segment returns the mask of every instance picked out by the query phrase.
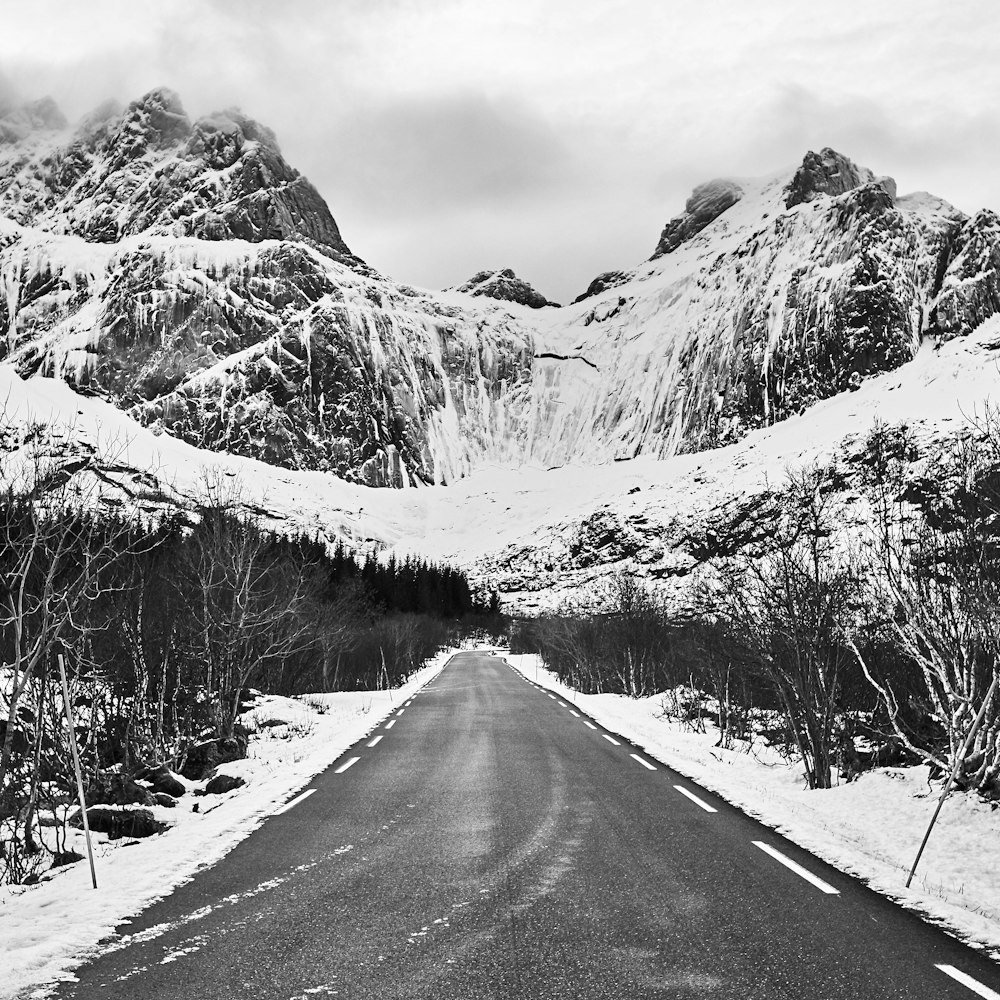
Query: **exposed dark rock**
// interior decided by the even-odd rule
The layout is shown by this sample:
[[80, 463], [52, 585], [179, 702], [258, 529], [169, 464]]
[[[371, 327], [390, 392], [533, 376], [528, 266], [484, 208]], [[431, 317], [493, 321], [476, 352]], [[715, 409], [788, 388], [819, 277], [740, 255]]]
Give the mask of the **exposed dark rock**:
[[455, 290], [477, 296], [484, 296], [503, 301], [511, 301], [537, 309], [547, 306], [558, 307], [558, 303], [552, 302], [539, 293], [527, 282], [517, 277], [510, 268], [493, 271], [487, 270], [478, 272], [466, 282], [458, 286]]
[[164, 793], [174, 798], [184, 795], [187, 789], [177, 776], [167, 765], [163, 763], [139, 773], [135, 776], [149, 783], [154, 793]]
[[[826, 146], [818, 153], [809, 151], [787, 187], [785, 204], [787, 208], [813, 200], [822, 194], [834, 196], [843, 194], [863, 184], [872, 182], [875, 178], [871, 171], [857, 167], [850, 159]], [[894, 195], [895, 185], [893, 181], [892, 187]]]
[[[123, 837], [143, 838], [164, 832], [169, 826], [156, 820], [149, 809], [135, 806], [131, 807], [118, 808], [102, 805], [88, 806], [87, 815], [89, 827], [93, 832], [104, 833], [111, 839], [119, 839]], [[82, 818], [78, 814], [71, 819], [71, 825], [78, 828], [82, 827]]]
[[52, 868], [60, 867], [80, 861], [84, 860], [84, 856], [75, 851], [70, 850], [62, 852], [57, 852], [53, 854], [51, 864]]
[[243, 786], [247, 783], [242, 777], [225, 774], [219, 774], [210, 779], [205, 786], [205, 794], [224, 794]]
[[195, 745], [188, 750], [185, 763], [180, 773], [189, 780], [202, 780], [221, 764], [245, 758], [247, 750], [247, 738], [242, 735], [234, 735], [234, 737], [214, 739]]
[[573, 303], [577, 303], [611, 288], [621, 285], [629, 281], [634, 275], [630, 272], [613, 270], [605, 272], [597, 276], [588, 286], [585, 292], [575, 298]]
[[731, 179], [716, 179], [697, 186], [686, 203], [684, 212], [667, 223], [661, 234], [658, 244], [651, 258], [655, 259], [671, 252], [712, 223], [743, 196], [743, 189]]
[[177, 804], [177, 801], [175, 797], [165, 792], [154, 792], [153, 794], [154, 804], [169, 808], [175, 808]]
[[153, 804], [153, 796], [149, 790], [125, 775], [105, 772], [92, 778], [86, 790], [86, 800], [89, 805], [107, 804], [112, 805], [123, 805], [136, 804], [148, 806]]
[[994, 211], [982, 210], [968, 220], [956, 237], [951, 258], [944, 275], [941, 290], [932, 313], [932, 332], [943, 339], [967, 335], [989, 317], [1000, 312], [1000, 219]]

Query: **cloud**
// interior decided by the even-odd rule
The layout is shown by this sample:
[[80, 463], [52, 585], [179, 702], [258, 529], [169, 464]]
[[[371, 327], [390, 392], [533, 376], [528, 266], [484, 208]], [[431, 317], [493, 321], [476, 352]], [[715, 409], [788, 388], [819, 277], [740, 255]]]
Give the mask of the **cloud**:
[[1000, 8], [993, 0], [944, 5], [936, 0], [842, 0], [832, 7], [781, 0], [510, 0], [494, 5], [474, 0], [176, 0], [88, 0], [88, 4], [38, 0], [5, 12], [0, 42], [0, 68], [27, 99], [51, 93], [71, 119], [111, 96], [126, 102], [161, 84], [177, 90], [192, 116], [235, 105], [275, 130], [286, 156], [327, 198], [348, 242], [376, 266], [409, 281], [439, 286], [466, 277], [470, 268], [523, 261], [542, 290], [556, 299], [577, 293], [598, 270], [635, 264], [650, 253], [663, 222], [681, 209], [692, 186], [715, 175], [761, 175], [797, 163], [807, 149], [830, 144], [878, 172], [895, 175], [902, 190], [925, 187], [967, 209], [1000, 202], [995, 176], [1000, 126], [992, 97], [1000, 86], [1000, 61], [995, 58]]
[[356, 198], [364, 199], [373, 215], [394, 217], [402, 210], [411, 216], [465, 211], [470, 205], [506, 207], [530, 203], [550, 193], [569, 178], [574, 166], [557, 130], [524, 103], [467, 93], [430, 98], [405, 99], [358, 105], [314, 135], [330, 156], [324, 180], [335, 190], [349, 188]]

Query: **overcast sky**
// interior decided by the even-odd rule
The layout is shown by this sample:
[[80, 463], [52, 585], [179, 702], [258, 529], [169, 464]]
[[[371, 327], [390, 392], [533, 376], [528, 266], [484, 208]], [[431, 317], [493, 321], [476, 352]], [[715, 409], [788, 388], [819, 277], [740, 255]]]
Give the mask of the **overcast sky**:
[[570, 300], [602, 270], [633, 265], [651, 254], [664, 221], [679, 211], [693, 185], [715, 176], [767, 174], [798, 161], [807, 149], [831, 145], [879, 173], [895, 175], [901, 191], [929, 189], [969, 212], [984, 206], [1000, 209], [1000, 4], [993, 0], [844, 0], [821, 7], [795, 0], [157, 0], [0, 0], [0, 74], [25, 99], [51, 94], [72, 120], [110, 96], [128, 102], [157, 85], [175, 88], [192, 116], [235, 105], [274, 129], [287, 159], [311, 179], [326, 198], [349, 246], [381, 271], [414, 284], [441, 288], [486, 267], [511, 266], [551, 299]]

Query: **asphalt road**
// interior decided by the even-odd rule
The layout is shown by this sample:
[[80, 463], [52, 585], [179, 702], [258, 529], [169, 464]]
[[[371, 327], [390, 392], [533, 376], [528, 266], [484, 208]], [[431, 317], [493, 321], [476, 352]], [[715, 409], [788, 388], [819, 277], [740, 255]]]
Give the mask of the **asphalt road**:
[[[968, 999], [1000, 992], [1000, 967], [835, 870], [641, 753], [525, 680], [498, 658], [463, 652], [400, 712], [313, 781], [305, 798], [264, 825], [217, 864], [119, 930], [102, 955], [78, 971], [80, 982], [59, 987], [57, 998], [309, 1000], [316, 998], [546, 998], [704, 998], [816, 1000]], [[808, 880], [769, 851], [795, 862], [820, 884]]]

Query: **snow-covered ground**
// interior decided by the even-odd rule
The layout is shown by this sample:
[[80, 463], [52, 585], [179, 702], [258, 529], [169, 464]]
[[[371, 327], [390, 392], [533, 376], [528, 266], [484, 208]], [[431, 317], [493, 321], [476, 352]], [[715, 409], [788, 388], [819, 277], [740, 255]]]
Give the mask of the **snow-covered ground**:
[[[246, 759], [220, 766], [219, 772], [244, 777], [246, 785], [222, 796], [181, 796], [176, 808], [153, 807], [156, 819], [173, 825], [166, 833], [137, 842], [128, 840], [108, 842], [104, 835], [95, 835], [98, 890], [93, 890], [86, 860], [51, 871], [51, 877], [31, 887], [0, 887], [0, 997], [12, 997], [33, 985], [64, 977], [121, 923], [225, 855], [313, 777], [364, 736], [371, 732], [393, 709], [438, 674], [453, 652], [441, 652], [399, 689], [319, 694], [294, 699], [267, 696], [247, 714], [250, 727], [259, 727]], [[82, 831], [67, 846], [85, 854]]]
[[827, 791], [807, 791], [799, 764], [783, 759], [772, 747], [754, 746], [753, 753], [717, 748], [718, 730], [695, 734], [663, 718], [663, 696], [634, 699], [612, 694], [582, 695], [561, 684], [535, 654], [504, 654], [507, 661], [531, 680], [562, 695], [609, 730], [625, 737], [656, 759], [687, 776], [841, 870], [860, 877], [874, 889], [894, 899], [1000, 960], [1000, 865], [996, 864], [1000, 835], [1000, 811], [970, 795], [955, 794], [947, 800], [909, 890], [904, 884], [941, 790], [940, 782], [928, 783], [927, 767], [881, 768]]
[[[107, 473], [93, 487], [107, 494], [120, 482], [122, 496], [151, 510], [170, 502], [189, 507], [205, 496], [207, 484], [224, 479], [249, 512], [266, 512], [269, 524], [294, 526], [361, 549], [412, 553], [490, 575], [492, 562], [517, 552], [526, 560], [560, 569], [584, 519], [604, 510], [642, 526], [645, 536], [670, 538], [678, 525], [702, 517], [734, 497], [751, 496], [784, 481], [786, 471], [845, 453], [877, 423], [909, 425], [918, 439], [944, 438], [962, 431], [999, 397], [1000, 317], [993, 317], [971, 335], [935, 347], [926, 342], [913, 361], [892, 372], [866, 379], [857, 392], [840, 394], [774, 426], [755, 431], [729, 447], [659, 460], [647, 457], [601, 465], [570, 464], [558, 468], [485, 466], [451, 486], [398, 490], [365, 488], [324, 473], [287, 470], [249, 459], [198, 449], [166, 434], [155, 434], [100, 398], [79, 396], [64, 382], [47, 378], [22, 379], [9, 364], [0, 364], [0, 446], [6, 451], [0, 477], [16, 479], [20, 462], [31, 463], [35, 437], [25, 431], [35, 423], [49, 427], [49, 450], [92, 450]], [[520, 610], [557, 601], [561, 590], [580, 583], [564, 572], [555, 572], [551, 586], [529, 595], [508, 594]], [[667, 545], [654, 568], [666, 566], [674, 556]], [[609, 567], [593, 566], [594, 576]]]

